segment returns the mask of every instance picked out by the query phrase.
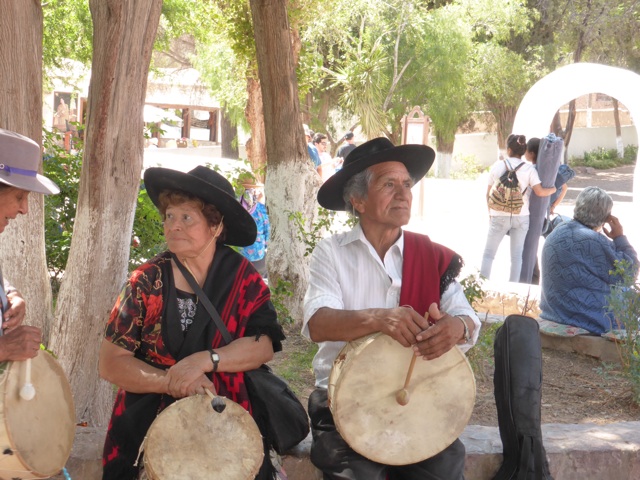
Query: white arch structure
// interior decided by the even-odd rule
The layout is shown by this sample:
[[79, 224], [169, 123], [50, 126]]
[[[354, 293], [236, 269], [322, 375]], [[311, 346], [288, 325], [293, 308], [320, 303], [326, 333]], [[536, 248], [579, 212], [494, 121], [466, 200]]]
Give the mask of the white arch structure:
[[[587, 63], [575, 63], [560, 68], [549, 74], [537, 82], [527, 93], [520, 104], [514, 123], [513, 132], [524, 135], [528, 138], [544, 136], [549, 131], [549, 127], [556, 112], [561, 106], [580, 96], [592, 93], [602, 93], [617, 99], [628, 108], [631, 117], [637, 129], [640, 124], [640, 75], [624, 69], [599, 64]], [[636, 207], [640, 206], [640, 177], [638, 173], [638, 160], [634, 173], [633, 202]]]

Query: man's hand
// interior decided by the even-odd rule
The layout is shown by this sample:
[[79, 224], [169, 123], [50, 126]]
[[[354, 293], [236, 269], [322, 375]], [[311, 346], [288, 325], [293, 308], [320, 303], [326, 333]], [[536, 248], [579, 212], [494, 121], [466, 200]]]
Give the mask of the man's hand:
[[[605, 226], [603, 226], [603, 231], [609, 238], [614, 239], [622, 235], [623, 235], [623, 228], [618, 218], [610, 214], [606, 221]], [[610, 228], [605, 228], [607, 224]]]
[[4, 314], [2, 328], [5, 330], [10, 330], [20, 325], [24, 319], [26, 311], [26, 304], [20, 293], [16, 290], [11, 290], [7, 295], [8, 302], [10, 307]]
[[41, 329], [31, 326], [17, 326], [10, 330], [0, 337], [0, 361], [21, 361], [35, 357], [40, 349], [41, 337]]
[[428, 320], [420, 315], [410, 307], [399, 307], [391, 309], [383, 309], [384, 318], [381, 322], [380, 331], [385, 334], [393, 338], [406, 347], [416, 344], [416, 335], [429, 328], [429, 324]]
[[425, 360], [431, 360], [439, 357], [447, 352], [463, 338], [464, 334], [464, 327], [460, 319], [440, 312], [435, 302], [429, 306], [429, 315], [436, 323], [416, 335], [416, 339], [417, 343], [413, 346], [415, 352], [419, 353]]

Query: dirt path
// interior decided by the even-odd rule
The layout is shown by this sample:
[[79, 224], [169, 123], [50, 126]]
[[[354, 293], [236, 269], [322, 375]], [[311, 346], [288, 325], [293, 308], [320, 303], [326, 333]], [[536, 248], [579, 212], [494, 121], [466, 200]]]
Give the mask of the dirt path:
[[[607, 364], [582, 355], [543, 349], [543, 374], [542, 419], [543, 423], [597, 423], [602, 424], [621, 421], [640, 421], [640, 409], [632, 404], [629, 384], [621, 375], [619, 365]], [[309, 395], [313, 391], [314, 379], [310, 364], [295, 370], [295, 375], [290, 367], [292, 360], [310, 350], [311, 344], [299, 334], [298, 329], [291, 326], [286, 326], [287, 339], [284, 344], [284, 351], [277, 353], [271, 364], [277, 373], [285, 372], [293, 389], [306, 407]], [[476, 373], [476, 401], [470, 424], [490, 426], [498, 426], [493, 389], [493, 365], [487, 362], [482, 373]], [[371, 388], [376, 389], [374, 380]]]

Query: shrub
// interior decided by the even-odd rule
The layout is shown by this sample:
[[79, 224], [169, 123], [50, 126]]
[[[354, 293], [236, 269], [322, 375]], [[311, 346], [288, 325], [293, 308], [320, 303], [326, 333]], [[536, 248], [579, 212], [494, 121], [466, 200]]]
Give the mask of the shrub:
[[616, 149], [607, 149], [600, 147], [584, 153], [583, 157], [572, 157], [569, 163], [573, 166], [582, 166], [591, 167], [597, 169], [608, 169], [617, 167], [622, 165], [635, 164], [638, 147], [634, 145], [627, 145], [624, 149], [624, 154], [623, 158], [618, 157], [618, 153]]
[[[480, 332], [476, 344], [467, 353], [467, 358], [477, 378], [486, 379], [486, 369], [494, 366], [494, 350], [493, 346], [496, 332], [498, 328], [502, 325], [502, 322], [481, 322]], [[476, 302], [482, 300], [485, 295], [482, 285], [484, 278], [478, 274], [471, 274], [460, 281], [462, 287], [466, 298], [469, 303], [473, 307]]]
[[454, 179], [475, 180], [483, 172], [484, 167], [478, 163], [474, 155], [468, 155], [466, 156], [458, 156], [454, 159], [456, 164], [462, 163], [460, 164], [462, 165], [451, 172], [451, 178]]
[[47, 260], [47, 266], [51, 276], [51, 283], [54, 296], [57, 294], [68, 257], [76, 212], [83, 151], [83, 146], [79, 138], [74, 146], [78, 149], [69, 154], [64, 148], [63, 134], [43, 128], [43, 145], [44, 149], [43, 168], [44, 175], [53, 180], [60, 188], [60, 195], [44, 195], [45, 231], [45, 245]]
[[614, 270], [609, 273], [622, 279], [611, 288], [611, 293], [607, 299], [607, 310], [612, 314], [615, 323], [614, 327], [623, 328], [619, 332], [619, 340], [618, 344], [624, 373], [631, 383], [634, 402], [640, 406], [640, 284], [637, 279], [637, 270], [626, 261], [616, 261]]

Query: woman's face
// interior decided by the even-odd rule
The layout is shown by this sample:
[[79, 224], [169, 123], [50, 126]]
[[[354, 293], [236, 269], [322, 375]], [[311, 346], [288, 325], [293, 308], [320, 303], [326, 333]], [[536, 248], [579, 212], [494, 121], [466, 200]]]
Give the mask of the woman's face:
[[211, 241], [218, 226], [209, 226], [207, 221], [197, 203], [189, 201], [179, 204], [170, 204], [166, 210], [164, 222], [164, 233], [168, 246], [169, 250], [179, 256], [188, 257], [198, 256]]
[[0, 233], [2, 233], [11, 220], [15, 219], [19, 214], [28, 214], [28, 197], [31, 192], [14, 187], [6, 187], [0, 188]]

